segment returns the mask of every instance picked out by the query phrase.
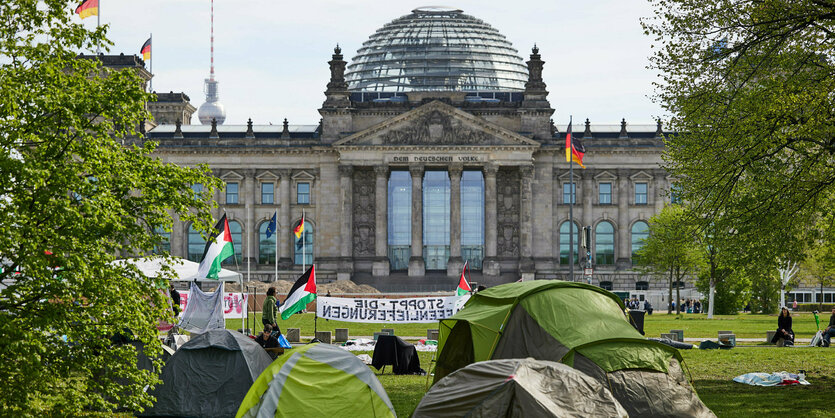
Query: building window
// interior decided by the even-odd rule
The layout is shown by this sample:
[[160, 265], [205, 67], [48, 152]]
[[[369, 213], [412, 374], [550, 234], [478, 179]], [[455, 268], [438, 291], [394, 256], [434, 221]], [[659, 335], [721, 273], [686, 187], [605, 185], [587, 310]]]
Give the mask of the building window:
[[187, 242], [187, 259], [194, 262], [200, 262], [204, 251], [205, 243], [199, 231], [195, 230], [194, 226], [195, 225], [191, 224], [188, 229]]
[[644, 291], [649, 290], [649, 286], [647, 281], [637, 281], [635, 285], [635, 290]]
[[[295, 234], [292, 234], [294, 253], [294, 264], [308, 266], [313, 263], [314, 239], [312, 226], [309, 222], [305, 221], [303, 231], [299, 239], [297, 239]], [[297, 222], [294, 226], [294, 230], [298, 226], [300, 222]]]
[[388, 232], [387, 236], [388, 242], [388, 254], [391, 271], [408, 269], [411, 247], [411, 187], [411, 177], [409, 171], [392, 170], [388, 182]]
[[569, 204], [576, 203], [576, 184], [568, 183], [563, 183], [563, 204]]
[[310, 204], [310, 183], [297, 183], [297, 204]]
[[679, 280], [672, 283], [672, 288], [674, 289], [678, 288], [679, 289], [684, 289], [685, 287], [685, 283], [682, 281]]
[[223, 261], [221, 265], [234, 266], [239, 265], [242, 261], [242, 228], [240, 223], [236, 221], [228, 221], [228, 223], [232, 240], [234, 252], [234, 257], [230, 257]]
[[423, 183], [423, 223], [424, 255], [426, 270], [445, 270], [449, 256], [450, 222], [450, 182], [447, 171], [425, 171]]
[[[569, 256], [570, 242], [569, 228], [570, 222], [566, 221], [561, 224], [560, 229], [559, 241], [560, 245], [560, 265], [569, 265]], [[575, 223], [573, 230], [575, 236], [574, 243], [574, 256], [573, 258], [576, 265], [579, 261], [579, 253], [578, 249], [580, 239], [577, 227]]]
[[479, 271], [482, 267], [484, 240], [484, 179], [481, 171], [463, 171], [461, 181], [460, 197], [461, 207], [460, 219], [461, 231], [461, 251], [462, 259], [468, 263], [469, 268]]
[[631, 231], [632, 239], [631, 238], [632, 261], [633, 265], [638, 263], [638, 257], [637, 253], [643, 246], [645, 241], [648, 237], [649, 233], [649, 228], [647, 222], [640, 221], [635, 223], [632, 227]]
[[595, 263], [598, 265], [610, 265], [614, 264], [614, 228], [611, 223], [605, 221], [598, 224], [595, 231]]
[[238, 186], [238, 182], [231, 182], [226, 184], [226, 204], [239, 204]]
[[[259, 255], [258, 264], [275, 264], [276, 260], [276, 239], [277, 231], [268, 238], [267, 235], [267, 229], [271, 221], [267, 220], [260, 224], [259, 229]], [[278, 229], [277, 225], [275, 229]]]
[[203, 192], [203, 185], [199, 183], [196, 183], [191, 186], [192, 191], [196, 194], [199, 194]]
[[647, 183], [635, 183], [635, 205], [647, 205]]
[[170, 253], [171, 246], [170, 245], [170, 237], [171, 233], [166, 231], [161, 227], [157, 227], [154, 232], [161, 238], [161, 242], [154, 247], [154, 253], [157, 254]]
[[610, 281], [601, 281], [599, 286], [603, 289], [608, 291], [612, 291], [613, 289], [613, 283]]
[[274, 204], [274, 183], [261, 183], [261, 204]]
[[670, 194], [671, 204], [681, 204], [681, 198], [680, 187], [676, 184], [675, 183], [671, 185]]
[[612, 187], [611, 183], [605, 182], [607, 183], [599, 183], [599, 204], [604, 205], [610, 205], [612, 202], [611, 197]]

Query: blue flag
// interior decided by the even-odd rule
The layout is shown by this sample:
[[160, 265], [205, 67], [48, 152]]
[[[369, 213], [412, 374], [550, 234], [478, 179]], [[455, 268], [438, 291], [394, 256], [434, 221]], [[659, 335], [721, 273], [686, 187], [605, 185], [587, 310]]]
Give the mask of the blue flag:
[[268, 238], [270, 237], [275, 233], [277, 225], [277, 211], [276, 211], [266, 229], [266, 237]]

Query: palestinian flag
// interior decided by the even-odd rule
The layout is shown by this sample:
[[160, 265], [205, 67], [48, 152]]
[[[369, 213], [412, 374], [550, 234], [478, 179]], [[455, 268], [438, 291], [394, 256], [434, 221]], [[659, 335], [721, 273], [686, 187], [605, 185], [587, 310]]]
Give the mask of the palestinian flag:
[[581, 140], [572, 136], [572, 121], [570, 120], [566, 133], [566, 161], [569, 162], [573, 161], [583, 168], [585, 168], [582, 160], [585, 152], [585, 150]]
[[307, 304], [315, 300], [317, 296], [316, 289], [315, 267], [312, 265], [296, 282], [290, 290], [286, 298], [279, 308], [283, 321], [287, 319], [292, 315], [307, 308]]
[[297, 239], [301, 238], [302, 234], [304, 230], [304, 224], [305, 222], [304, 217], [304, 213], [303, 216], [300, 222], [296, 227], [294, 230], [295, 235]]
[[203, 255], [199, 265], [197, 276], [198, 279], [208, 278], [216, 280], [221, 269], [221, 263], [229, 257], [234, 255], [234, 251], [232, 239], [226, 215], [224, 214], [214, 229], [205, 247]]
[[470, 286], [465, 277], [465, 274], [467, 270], [468, 264], [468, 260], [463, 267], [456, 294], [458, 296], [469, 294], [472, 290], [471, 286]]
[[81, 19], [84, 19], [91, 16], [98, 16], [98, 0], [85, 0], [76, 8], [75, 13], [79, 15]]
[[147, 39], [149, 40], [146, 40], [142, 47], [141, 46], [140, 52], [142, 55], [144, 61], [148, 61], [150, 59], [151, 55], [151, 38]]

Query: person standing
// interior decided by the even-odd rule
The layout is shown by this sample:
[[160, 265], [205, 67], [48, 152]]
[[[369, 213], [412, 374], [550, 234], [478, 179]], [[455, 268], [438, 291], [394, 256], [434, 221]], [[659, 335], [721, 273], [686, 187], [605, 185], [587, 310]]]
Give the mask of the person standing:
[[835, 307], [833, 307], [828, 326], [823, 333], [822, 339], [824, 347], [830, 347], [830, 340], [832, 336], [835, 336]]
[[172, 308], [175, 318], [177, 318], [180, 312], [181, 297], [178, 291], [174, 287], [171, 283], [169, 289], [169, 294], [171, 298], [172, 302]]
[[781, 338], [790, 343], [793, 344], [794, 340], [794, 334], [792, 328], [792, 319], [789, 312], [788, 308], [784, 306], [781, 310], [780, 316], [778, 318], [778, 328], [771, 342], [776, 344]]
[[269, 325], [272, 330], [277, 330], [280, 335], [281, 332], [277, 324], [277, 311], [276, 296], [275, 298], [276, 291], [275, 287], [269, 287], [267, 291], [267, 296], [262, 306], [262, 322], [265, 326]]

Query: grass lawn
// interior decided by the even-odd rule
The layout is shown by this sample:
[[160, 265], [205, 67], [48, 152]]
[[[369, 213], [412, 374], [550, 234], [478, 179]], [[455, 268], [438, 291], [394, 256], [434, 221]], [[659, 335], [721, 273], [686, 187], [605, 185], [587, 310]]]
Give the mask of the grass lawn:
[[[694, 385], [701, 399], [720, 417], [778, 416], [787, 414], [817, 417], [831, 416], [831, 399], [835, 389], [835, 349], [805, 347], [801, 345], [791, 348], [780, 348], [765, 345], [735, 348], [730, 350], [681, 350]], [[765, 342], [765, 332], [776, 328], [777, 316], [745, 314], [730, 316], [718, 316], [713, 320], [707, 320], [704, 314], [669, 315], [656, 313], [645, 318], [646, 336], [657, 336], [672, 329], [684, 329], [686, 338], [716, 339], [718, 330], [731, 330], [740, 338], [761, 338]], [[394, 376], [387, 367], [386, 374], [378, 375], [400, 417], [410, 416], [426, 391], [426, 376]], [[437, 324], [366, 324], [318, 320], [318, 329], [332, 331], [336, 328], [349, 328], [352, 336], [368, 336], [383, 328], [393, 328], [398, 336], [426, 336], [426, 328], [437, 328]], [[755, 387], [733, 382], [733, 377], [746, 373], [786, 371], [795, 373], [801, 369], [806, 370], [810, 386], [777, 387]], [[278, 323], [281, 328], [300, 328], [303, 336], [313, 335], [313, 314], [302, 314]], [[795, 332], [799, 338], [811, 338], [817, 329], [812, 314], [793, 315]], [[428, 369], [434, 352], [419, 352], [422, 368]], [[240, 328], [240, 320], [227, 320], [227, 328]], [[828, 314], [820, 319], [827, 324]]]

